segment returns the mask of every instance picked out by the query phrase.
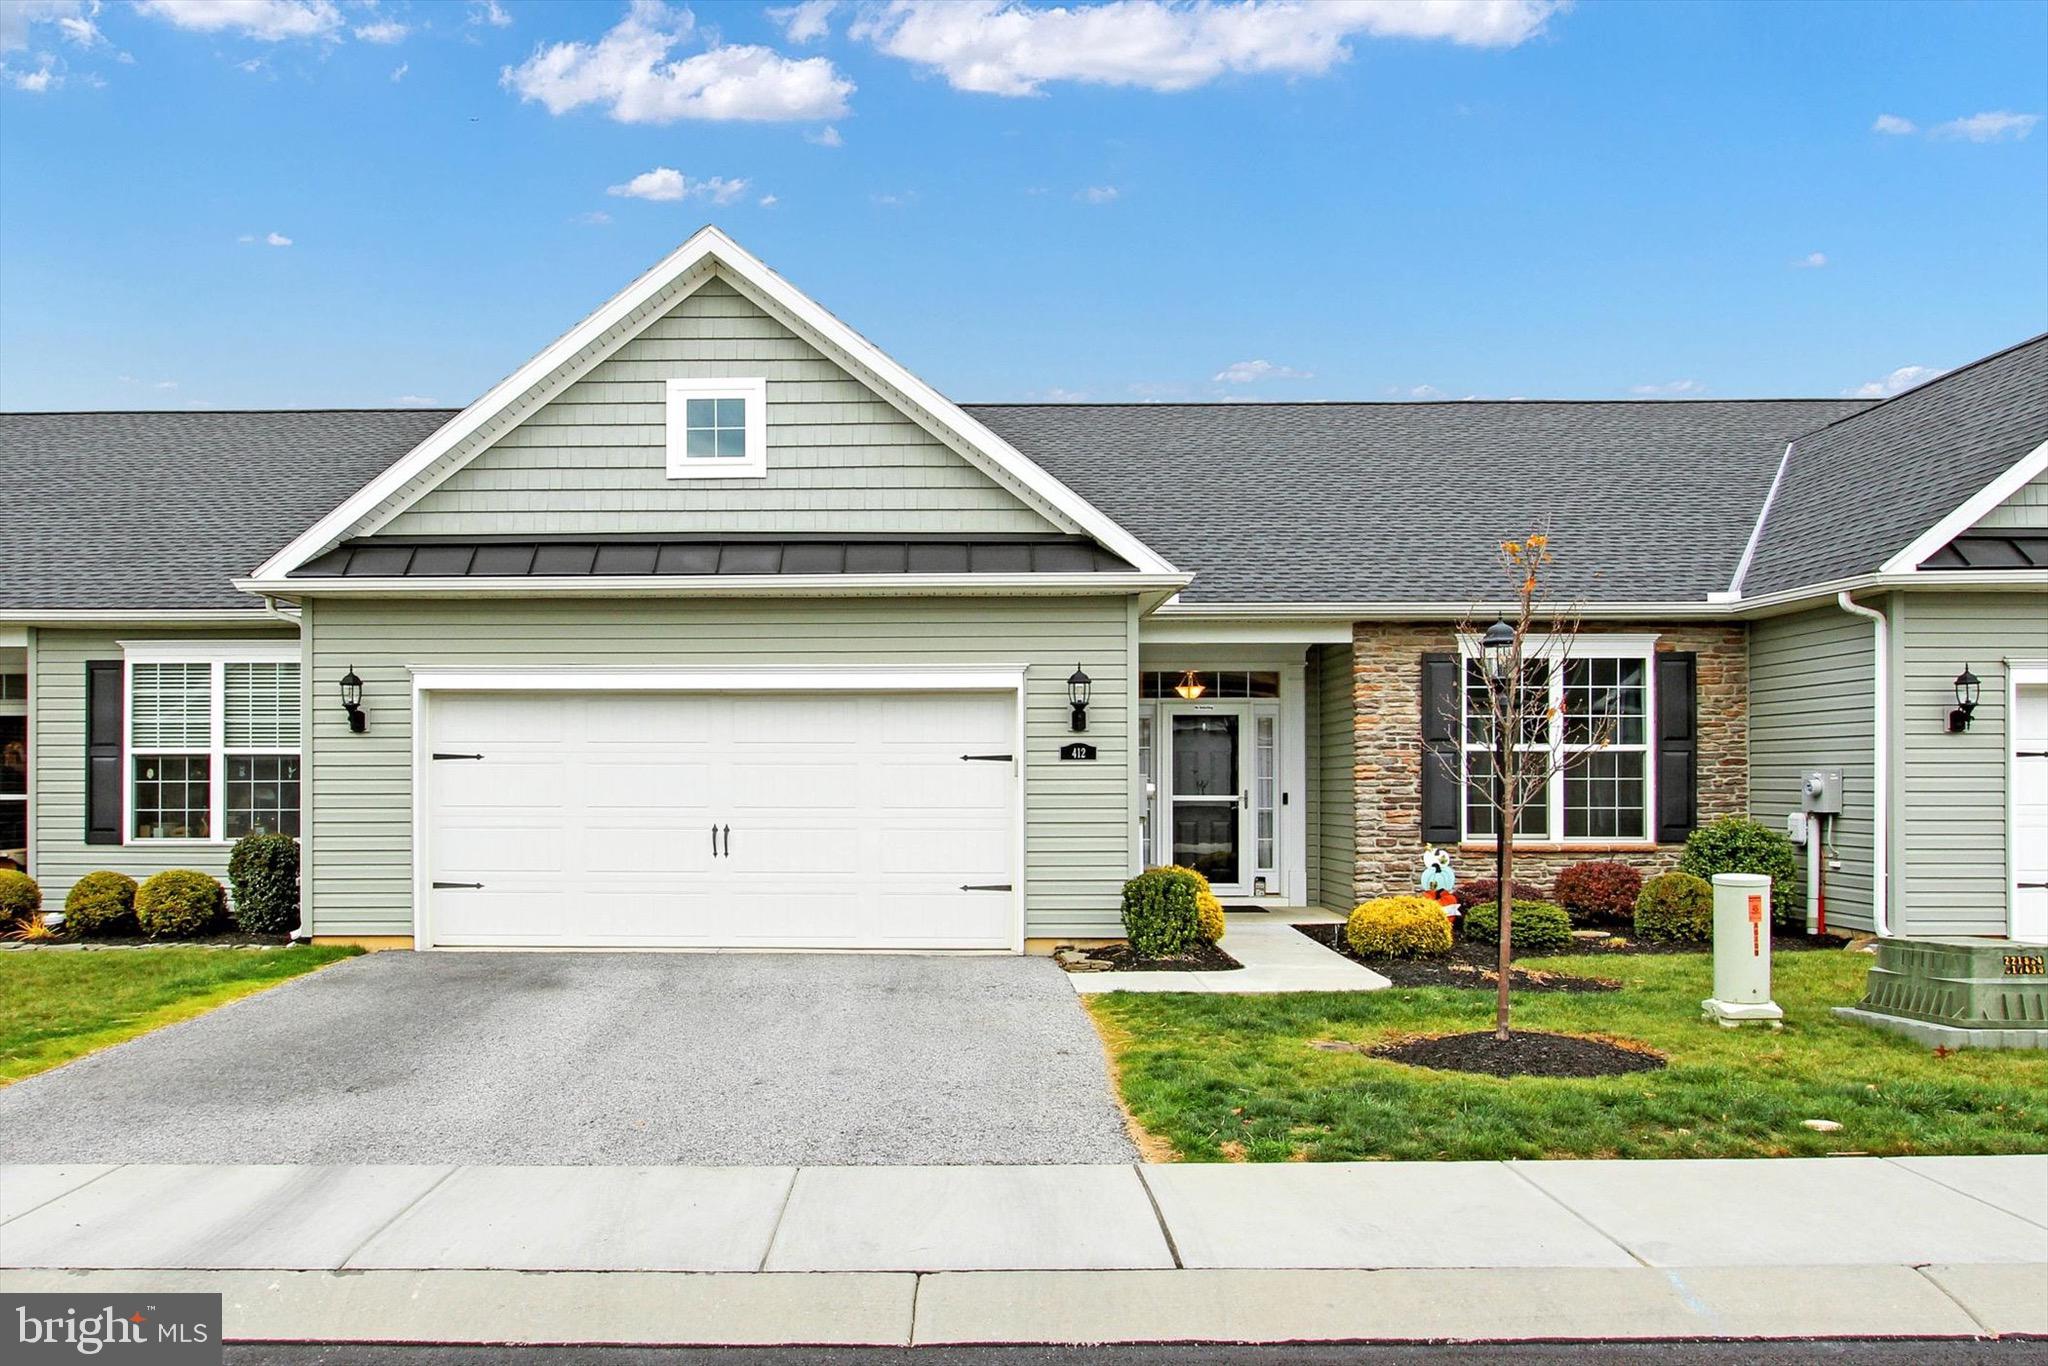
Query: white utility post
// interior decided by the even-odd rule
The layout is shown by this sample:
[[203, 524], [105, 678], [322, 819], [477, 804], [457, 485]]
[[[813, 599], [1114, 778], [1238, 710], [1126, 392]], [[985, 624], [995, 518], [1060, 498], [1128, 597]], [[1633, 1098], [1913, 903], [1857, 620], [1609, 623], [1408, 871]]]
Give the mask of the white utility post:
[[1713, 875], [1713, 930], [1714, 996], [1703, 1003], [1704, 1013], [1724, 1027], [1734, 1028], [1746, 1022], [1762, 1022], [1779, 1029], [1784, 1011], [1772, 1000], [1770, 980], [1771, 972], [1771, 879], [1761, 874], [1724, 873]]

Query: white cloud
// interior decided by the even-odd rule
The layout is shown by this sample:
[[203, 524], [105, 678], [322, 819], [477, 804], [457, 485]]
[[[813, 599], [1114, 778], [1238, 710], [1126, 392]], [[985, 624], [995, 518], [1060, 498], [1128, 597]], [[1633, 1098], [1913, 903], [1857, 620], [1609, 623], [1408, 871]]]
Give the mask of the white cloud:
[[214, 33], [232, 33], [268, 42], [333, 36], [343, 25], [342, 15], [331, 0], [137, 0], [137, 11], [187, 30]]
[[396, 399], [396, 406], [403, 407], [435, 407], [434, 401], [430, 397], [413, 394], [403, 394]]
[[625, 183], [608, 187], [608, 195], [660, 202], [675, 202], [690, 197], [706, 199], [717, 205], [730, 204], [747, 192], [751, 182], [746, 179], [717, 176], [690, 181], [679, 171], [669, 167], [658, 167], [634, 177]]
[[2007, 139], [2018, 140], [2027, 137], [2041, 120], [2041, 115], [2016, 113], [2007, 111], [1988, 111], [1942, 123], [1929, 130], [1930, 136], [1984, 143]]
[[0, 6], [0, 51], [20, 50], [29, 46], [31, 28], [41, 24], [54, 24], [65, 39], [79, 46], [90, 47], [102, 39], [93, 21], [100, 9], [99, 0], [26, 0], [5, 0]]
[[410, 32], [409, 27], [401, 22], [386, 19], [376, 21], [356, 27], [353, 31], [356, 37], [363, 41], [378, 44], [394, 44], [402, 41]]
[[1819, 269], [1827, 267], [1830, 263], [1828, 256], [1823, 252], [1813, 251], [1793, 261], [1792, 265], [1798, 269]]
[[889, 54], [939, 72], [957, 89], [1009, 96], [1034, 95], [1047, 82], [1070, 81], [1174, 91], [1196, 88], [1227, 73], [1319, 75], [1349, 57], [1352, 37], [1445, 40], [1470, 46], [1515, 46], [1540, 33], [1563, 0], [1320, 0], [1245, 0], [1241, 3], [1116, 0], [1100, 5], [1042, 8], [1007, 0], [895, 1], [862, 13], [848, 31]]
[[1888, 113], [1880, 113], [1872, 124], [1872, 131], [1881, 134], [1895, 136], [1908, 136], [1918, 131], [1916, 123], [1908, 119]]
[[821, 129], [813, 132], [807, 132], [803, 135], [805, 140], [816, 145], [831, 148], [843, 147], [843, 138], [836, 126], [827, 125]]
[[893, 207], [906, 206], [914, 202], [918, 196], [916, 191], [906, 191], [902, 192], [880, 192], [870, 195], [871, 201], [878, 206]]
[[42, 94], [63, 83], [63, 76], [57, 71], [54, 59], [46, 53], [38, 57], [38, 64], [33, 70], [5, 72], [6, 79], [17, 89], [27, 93]]
[[152, 387], [158, 390], [165, 391], [174, 390], [178, 388], [178, 382], [174, 380], [166, 379], [155, 382]]
[[392, 70], [389, 76], [389, 81], [393, 83], [401, 82], [409, 72], [409, 63], [403, 62]]
[[1071, 390], [1056, 385], [1028, 396], [1034, 399], [1049, 403], [1078, 403], [1088, 401], [1088, 392]]
[[1115, 201], [1119, 196], [1119, 190], [1114, 186], [1095, 186], [1082, 189], [1075, 194], [1075, 198], [1081, 202], [1100, 205]]
[[671, 61], [669, 52], [692, 33], [695, 23], [686, 11], [673, 10], [658, 0], [636, 0], [626, 16], [595, 43], [565, 42], [542, 47], [524, 63], [503, 70], [500, 82], [525, 100], [540, 102], [556, 116], [590, 104], [607, 106], [612, 119], [626, 123], [668, 123], [684, 119], [788, 121], [819, 120], [843, 116], [855, 86], [824, 57], [792, 59], [764, 46], [715, 45], [693, 55]]
[[1213, 382], [1236, 384], [1246, 384], [1271, 379], [1305, 379], [1314, 378], [1312, 372], [1297, 370], [1284, 365], [1276, 365], [1264, 359], [1256, 359], [1233, 363], [1211, 377]]
[[588, 225], [599, 226], [608, 225], [613, 221], [610, 214], [601, 210], [594, 210], [577, 215], [572, 221]]
[[779, 197], [771, 193], [762, 196], [758, 199], [757, 203], [759, 207], [766, 208], [772, 207], [779, 203]]
[[1706, 384], [1695, 379], [1685, 378], [1662, 383], [1634, 385], [1628, 390], [1632, 395], [1649, 398], [1678, 398], [1699, 397], [1708, 392]]
[[293, 239], [275, 231], [265, 233], [264, 242], [271, 247], [289, 247], [293, 245]]
[[1941, 369], [1917, 365], [1908, 365], [1897, 368], [1881, 378], [1843, 391], [1846, 397], [1873, 399], [1887, 398], [1915, 387], [1944, 373]]
[[1450, 395], [1436, 386], [1425, 383], [1402, 390], [1397, 387], [1390, 389], [1389, 392], [1414, 401], [1435, 401], [1447, 399]]
[[791, 42], [805, 43], [822, 39], [830, 34], [829, 19], [833, 11], [838, 8], [839, 0], [801, 0], [797, 5], [771, 9], [767, 13], [780, 25]]
[[500, 5], [497, 0], [471, 0], [466, 23], [500, 28], [511, 26], [514, 20]]

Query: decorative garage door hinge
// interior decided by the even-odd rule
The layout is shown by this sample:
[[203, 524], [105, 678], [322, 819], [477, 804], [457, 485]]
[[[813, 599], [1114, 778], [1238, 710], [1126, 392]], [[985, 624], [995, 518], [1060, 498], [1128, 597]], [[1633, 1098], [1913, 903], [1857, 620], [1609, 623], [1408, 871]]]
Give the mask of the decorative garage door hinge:
[[477, 882], [433, 881], [431, 885], [433, 889], [481, 889], [484, 884]]
[[1014, 758], [1013, 754], [962, 754], [961, 760], [972, 761], [1011, 762]]
[[433, 760], [481, 760], [484, 756], [480, 753], [467, 753], [435, 752], [430, 755]]
[[967, 884], [961, 886], [959, 890], [968, 891], [1008, 892], [1013, 890], [1012, 884]]

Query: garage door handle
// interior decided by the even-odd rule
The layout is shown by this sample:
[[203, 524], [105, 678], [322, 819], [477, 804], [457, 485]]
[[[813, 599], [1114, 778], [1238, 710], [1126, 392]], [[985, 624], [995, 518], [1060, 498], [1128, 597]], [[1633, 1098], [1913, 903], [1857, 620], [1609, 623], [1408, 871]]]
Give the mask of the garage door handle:
[[714, 822], [710, 828], [711, 851], [714, 858], [719, 856], [719, 847], [718, 824]]
[[960, 887], [961, 891], [976, 891], [1009, 892], [1013, 890], [1013, 886], [1009, 884], [967, 884]]
[[484, 885], [480, 882], [433, 881], [431, 885], [435, 889], [481, 889]]
[[730, 825], [723, 826], [724, 836], [724, 856], [731, 857], [730, 842]]

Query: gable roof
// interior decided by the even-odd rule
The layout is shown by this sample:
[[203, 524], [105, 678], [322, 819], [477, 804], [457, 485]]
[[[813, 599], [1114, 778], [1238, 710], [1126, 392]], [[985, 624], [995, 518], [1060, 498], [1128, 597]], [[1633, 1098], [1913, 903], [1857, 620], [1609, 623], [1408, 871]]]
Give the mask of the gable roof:
[[1588, 603], [1704, 601], [1729, 583], [1789, 439], [1869, 406], [1856, 400], [1067, 405], [975, 406], [980, 420], [1197, 577], [1180, 598], [1189, 604], [1449, 604], [1457, 607], [1502, 596], [1497, 546], [1547, 514], [1559, 552], [1554, 580], [1560, 592]]
[[12, 510], [0, 535], [0, 611], [260, 612], [260, 601], [233, 588], [232, 580], [283, 547], [336, 502], [411, 450], [453, 416], [445, 410], [29, 413], [0, 415], [0, 487], [7, 488]]
[[417, 447], [355, 491], [255, 571], [253, 580], [275, 582], [348, 536], [370, 531], [552, 395], [595, 366], [714, 272], [807, 332], [809, 339], [916, 420], [923, 421], [964, 456], [1060, 514], [1144, 574], [1172, 575], [1174, 566], [791, 285], [716, 228], [707, 226], [458, 414]]
[[2044, 334], [1931, 380], [1923, 385], [1798, 438], [1786, 456], [1784, 478], [1763, 519], [1754, 555], [1739, 591], [1753, 596], [1878, 572], [1905, 572], [1967, 528], [1983, 513], [1977, 495], [1992, 506], [2048, 463], [2048, 334]]

